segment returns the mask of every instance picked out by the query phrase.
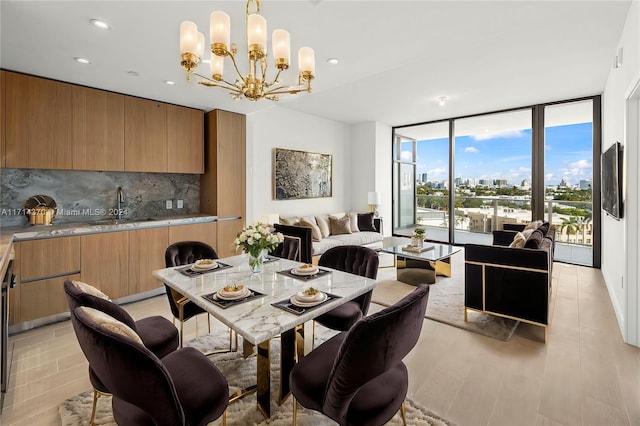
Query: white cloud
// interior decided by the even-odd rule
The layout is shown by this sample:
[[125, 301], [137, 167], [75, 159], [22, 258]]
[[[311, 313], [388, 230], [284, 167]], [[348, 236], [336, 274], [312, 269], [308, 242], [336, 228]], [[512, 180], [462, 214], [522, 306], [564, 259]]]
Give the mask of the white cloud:
[[553, 173], [547, 173], [545, 176], [546, 180], [547, 178], [548, 180], [553, 178], [554, 177]]
[[469, 146], [464, 149], [464, 152], [473, 152], [471, 153], [479, 152], [479, 150], [477, 148]]
[[522, 130], [507, 130], [503, 131], [473, 135], [471, 136], [474, 140], [481, 141], [493, 139], [504, 138], [502, 139], [511, 138], [519, 138], [527, 136]]
[[585, 169], [590, 168], [592, 167], [591, 163], [587, 160], [579, 160], [579, 161], [571, 163], [570, 166], [573, 169]]
[[446, 168], [437, 168], [429, 170], [427, 172], [430, 181], [431, 180], [435, 180], [442, 179], [448, 177], [448, 172]]
[[402, 151], [401, 154], [401, 161], [409, 162], [412, 161], [413, 157], [413, 155], [411, 152], [407, 151]]

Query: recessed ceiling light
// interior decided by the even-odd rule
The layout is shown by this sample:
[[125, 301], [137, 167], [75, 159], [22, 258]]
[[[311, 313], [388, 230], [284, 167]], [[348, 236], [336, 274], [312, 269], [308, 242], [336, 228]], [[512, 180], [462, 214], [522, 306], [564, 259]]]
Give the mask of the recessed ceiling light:
[[175, 82], [174, 81], [166, 80], [164, 83], [168, 85], [175, 85]]
[[135, 71], [128, 71], [127, 74], [131, 76], [138, 77], [139, 75], [139, 73]]
[[112, 28], [107, 23], [101, 20], [97, 19], [91, 19], [90, 22], [91, 24], [100, 29], [105, 30], [109, 30]]
[[209, 59], [202, 59], [201, 62], [203, 63], [210, 64], [211, 62], [211, 60]]
[[337, 58], [330, 58], [326, 61], [330, 64], [334, 65], [339, 63], [339, 59]]
[[440, 106], [444, 106], [446, 103], [447, 98], [446, 96], [442, 96], [438, 98], [439, 100], [439, 104]]
[[88, 59], [80, 57], [76, 57], [73, 59], [79, 63], [84, 64], [91, 64], [92, 62]]

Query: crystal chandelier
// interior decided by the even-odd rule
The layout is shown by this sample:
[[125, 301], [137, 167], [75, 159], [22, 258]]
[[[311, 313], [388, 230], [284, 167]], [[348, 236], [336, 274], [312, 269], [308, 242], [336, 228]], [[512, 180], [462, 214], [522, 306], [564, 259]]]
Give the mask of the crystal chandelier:
[[[298, 78], [297, 85], [280, 85], [280, 74], [289, 68], [290, 52], [290, 34], [282, 29], [276, 29], [272, 35], [272, 54], [275, 59], [274, 65], [277, 70], [275, 77], [271, 82], [267, 81], [267, 24], [265, 18], [260, 15], [260, 0], [248, 0], [246, 6], [246, 18], [249, 71], [245, 76], [240, 72], [236, 60], [237, 46], [230, 43], [230, 16], [223, 11], [215, 11], [210, 14], [211, 77], [207, 77], [195, 72], [192, 73], [202, 79], [198, 83], [208, 87], [219, 87], [230, 91], [235, 99], [247, 98], [253, 102], [265, 98], [276, 102], [280, 94], [296, 94], [300, 92], [311, 92], [311, 80], [314, 79], [315, 65], [314, 50], [309, 47], [300, 47], [298, 54]], [[180, 41], [181, 65], [186, 71], [189, 82], [192, 72], [202, 60], [204, 52], [204, 35], [198, 31], [197, 25], [191, 21], [183, 21], [180, 27]], [[236, 81], [232, 83], [223, 78], [224, 58], [229, 57], [237, 75]]]

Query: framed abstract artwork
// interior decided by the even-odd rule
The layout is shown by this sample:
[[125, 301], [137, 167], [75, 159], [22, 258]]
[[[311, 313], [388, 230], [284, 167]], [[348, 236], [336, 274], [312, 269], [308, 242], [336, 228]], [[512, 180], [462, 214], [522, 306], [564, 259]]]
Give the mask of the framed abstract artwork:
[[326, 154], [275, 148], [273, 154], [273, 189], [274, 199], [281, 200], [332, 197], [332, 155]]

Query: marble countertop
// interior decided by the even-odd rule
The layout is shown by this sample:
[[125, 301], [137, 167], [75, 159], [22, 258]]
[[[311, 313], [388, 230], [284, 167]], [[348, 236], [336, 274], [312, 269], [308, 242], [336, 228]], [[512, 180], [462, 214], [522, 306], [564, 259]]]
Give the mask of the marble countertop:
[[93, 222], [84, 222], [44, 225], [13, 227], [4, 227], [0, 229], [0, 278], [4, 275], [12, 249], [12, 241], [24, 241], [60, 237], [111, 232], [190, 224], [212, 222], [217, 220], [217, 216], [202, 214], [190, 215], [164, 216], [152, 218], [129, 218], [120, 221], [108, 220]]

